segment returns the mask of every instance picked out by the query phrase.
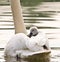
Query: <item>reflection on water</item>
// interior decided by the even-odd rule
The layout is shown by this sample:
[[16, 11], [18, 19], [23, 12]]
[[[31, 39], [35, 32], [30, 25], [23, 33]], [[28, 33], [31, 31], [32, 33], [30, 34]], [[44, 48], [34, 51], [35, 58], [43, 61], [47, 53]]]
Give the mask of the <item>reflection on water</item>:
[[43, 54], [38, 54], [30, 56], [23, 58], [19, 58], [18, 61], [16, 57], [13, 57], [5, 58], [5, 62], [50, 62], [50, 57], [49, 53], [47, 54], [41, 53]]
[[48, 60], [42, 59], [37, 59], [25, 60], [21, 59], [17, 61], [16, 58], [6, 58], [9, 59], [4, 62], [51, 62], [47, 59]]
[[6, 58], [6, 60], [4, 59], [3, 54], [4, 53], [3, 50], [4, 49], [0, 50], [0, 62], [49, 62], [49, 61], [52, 62], [60, 62], [60, 50], [57, 49], [51, 50], [50, 60], [49, 58], [44, 59], [39, 57], [39, 56], [33, 59], [34, 58], [30, 58], [30, 60], [22, 59], [20, 59], [17, 61], [16, 58], [12, 57], [14, 58]]
[[19, 62], [21, 61], [17, 61], [16, 58], [7, 58], [6, 57], [5, 62]]
[[25, 6], [29, 6], [27, 7], [31, 6], [29, 7], [33, 6], [36, 6], [40, 4], [43, 0], [20, 0], [22, 5]]

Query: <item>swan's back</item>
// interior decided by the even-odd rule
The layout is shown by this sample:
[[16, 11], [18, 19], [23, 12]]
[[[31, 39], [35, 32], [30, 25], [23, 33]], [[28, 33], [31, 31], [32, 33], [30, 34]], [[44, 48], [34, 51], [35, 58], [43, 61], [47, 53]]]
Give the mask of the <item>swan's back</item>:
[[17, 50], [22, 50], [27, 49], [26, 44], [25, 45], [26, 41], [29, 41], [29, 38], [23, 33], [19, 33], [15, 35], [8, 41], [8, 42], [6, 46], [4, 51], [5, 55], [13, 55], [14, 57], [14, 53], [15, 54]]

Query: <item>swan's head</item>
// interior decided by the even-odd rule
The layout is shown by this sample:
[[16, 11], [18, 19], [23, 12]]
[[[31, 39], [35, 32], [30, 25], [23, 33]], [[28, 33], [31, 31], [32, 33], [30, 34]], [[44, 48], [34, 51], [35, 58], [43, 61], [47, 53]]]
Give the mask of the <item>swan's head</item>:
[[36, 36], [38, 33], [38, 28], [36, 27], [31, 27], [30, 30], [30, 34], [29, 32], [28, 37]]

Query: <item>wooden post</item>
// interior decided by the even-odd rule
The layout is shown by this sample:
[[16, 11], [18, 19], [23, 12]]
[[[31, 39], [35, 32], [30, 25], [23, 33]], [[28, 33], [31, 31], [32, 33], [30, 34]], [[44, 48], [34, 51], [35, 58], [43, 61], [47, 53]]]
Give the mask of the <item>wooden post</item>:
[[11, 6], [13, 17], [15, 29], [15, 33], [25, 33], [26, 35], [26, 30], [23, 19], [21, 7], [20, 2], [20, 0], [11, 0]]

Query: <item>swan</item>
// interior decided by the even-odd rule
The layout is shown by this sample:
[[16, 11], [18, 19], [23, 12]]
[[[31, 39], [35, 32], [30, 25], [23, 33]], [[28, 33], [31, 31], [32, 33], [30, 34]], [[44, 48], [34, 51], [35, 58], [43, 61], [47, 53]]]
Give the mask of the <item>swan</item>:
[[29, 49], [33, 51], [45, 50], [43, 49], [48, 50], [50, 49], [47, 36], [46, 35], [46, 34], [40, 31], [37, 30], [39, 29], [35, 26], [34, 26], [30, 28], [30, 33], [29, 31], [28, 37], [30, 37], [31, 38], [29, 43], [27, 43]]
[[[45, 34], [39, 31], [38, 30], [37, 27], [32, 27], [30, 28], [30, 33], [28, 35], [26, 35], [24, 33], [19, 33], [14, 35], [8, 42], [4, 50], [4, 57], [17, 57], [18, 60], [18, 56], [21, 57], [21, 55], [22, 55], [23, 51], [25, 53], [24, 51], [28, 50], [26, 51], [37, 52], [37, 51], [41, 51], [44, 50], [44, 48], [46, 48], [49, 49], [48, 40]], [[20, 55], [20, 56], [19, 55]]]
[[[18, 2], [19, 2], [19, 0], [14, 1], [14, 0], [11, 0], [11, 8], [12, 8], [12, 12], [14, 15], [13, 15], [13, 18], [14, 18], [15, 32], [19, 34], [16, 34], [9, 40], [4, 50], [4, 55], [5, 55], [4, 57], [7, 56], [7, 57], [16, 57], [17, 54], [18, 54], [18, 51], [19, 53], [22, 53], [22, 51], [21, 50], [30, 50], [35, 52], [35, 51], [38, 51], [44, 48], [43, 47], [39, 45], [42, 44], [40, 41], [40, 38], [39, 35], [37, 36], [37, 34], [39, 34], [38, 30], [37, 30], [37, 33], [32, 31], [32, 33], [30, 33], [30, 35], [27, 36], [27, 35], [24, 34], [26, 31], [25, 27], [24, 26], [23, 20], [22, 20], [23, 19], [21, 14], [21, 10], [20, 9], [21, 7], [19, 7], [21, 5]], [[16, 11], [14, 10], [16, 8], [18, 9]], [[36, 38], [39, 37], [39, 40]], [[23, 33], [19, 33], [19, 32], [23, 32]], [[16, 17], [16, 14], [17, 14], [17, 17]], [[45, 44], [45, 42], [42, 43]], [[15, 4], [17, 4], [16, 6]], [[36, 48], [37, 50], [35, 50]], [[20, 18], [17, 18], [20, 17]], [[15, 3], [13, 4], [13, 3]], [[22, 19], [20, 20], [20, 19]], [[16, 23], [16, 22], [18, 22]], [[21, 27], [23, 27], [21, 28]], [[32, 34], [34, 34], [32, 35]], [[35, 47], [35, 46], [37, 46]], [[18, 4], [17, 4], [18, 3]], [[21, 25], [21, 26], [20, 26]], [[19, 26], [20, 26], [20, 27]], [[36, 34], [35, 33], [36, 33]], [[41, 40], [42, 40], [42, 39]], [[38, 41], [39, 41], [39, 42]], [[40, 48], [41, 47], [41, 48]], [[34, 49], [33, 49], [34, 48]]]
[[29, 37], [27, 36], [23, 33], [17, 33], [19, 34], [15, 34], [8, 42], [4, 50], [4, 56], [7, 57], [11, 56], [12, 57], [16, 57], [17, 53], [18, 55], [17, 51], [21, 50], [19, 51], [23, 50], [26, 50], [27, 48], [25, 43], [27, 42], [25, 41], [29, 41]]

